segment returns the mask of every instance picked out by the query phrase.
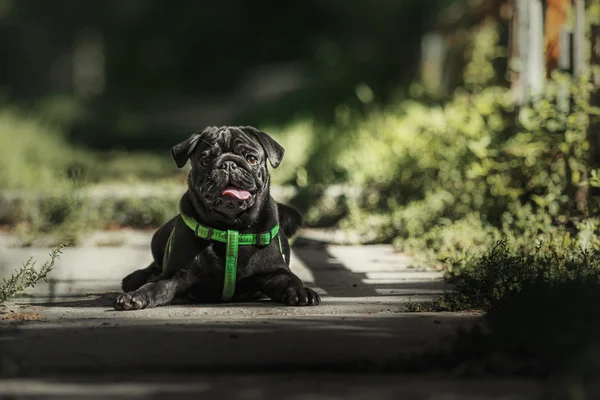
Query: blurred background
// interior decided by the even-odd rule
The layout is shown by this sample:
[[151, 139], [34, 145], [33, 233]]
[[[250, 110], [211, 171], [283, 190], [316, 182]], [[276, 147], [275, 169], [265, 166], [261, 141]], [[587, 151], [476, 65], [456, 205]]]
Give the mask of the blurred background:
[[[440, 24], [440, 11], [455, 2], [437, 0], [429, 2], [380, 0], [371, 4], [359, 1], [313, 1], [284, 4], [272, 1], [226, 1], [216, 4], [194, 1], [171, 2], [146, 0], [94, 2], [62, 1], [56, 2], [3, 0], [0, 12], [2, 27], [3, 101], [30, 109], [36, 108], [54, 121], [65, 124], [64, 130], [69, 141], [96, 149], [154, 150], [163, 151], [184, 135], [208, 125], [285, 123], [297, 117], [313, 117], [331, 121], [335, 106], [344, 103], [358, 106], [362, 103], [386, 103], [402, 94], [403, 88], [418, 76], [421, 43], [424, 35]], [[474, 11], [466, 1], [458, 13]]]
[[208, 125], [252, 124], [272, 134], [288, 150], [282, 166], [273, 173], [276, 199], [292, 203], [305, 213], [307, 226], [341, 228], [340, 242], [393, 242], [402, 250], [434, 249], [437, 258], [486, 246], [496, 237], [525, 235], [522, 229], [539, 224], [570, 229], [585, 219], [594, 231], [596, 146], [590, 135], [594, 126], [597, 76], [590, 67], [598, 61], [598, 3], [594, 1], [546, 0], [378, 0], [374, 1], [310, 0], [295, 2], [225, 0], [213, 3], [185, 0], [76, 1], [0, 0], [0, 171], [0, 222], [27, 245], [50, 236], [56, 242], [66, 239], [76, 242], [79, 234], [93, 229], [154, 228], [176, 213], [187, 170], [176, 170], [168, 148]]
[[[349, 244], [387, 243], [412, 261], [405, 272], [435, 268], [454, 286], [427, 304], [409, 304], [408, 311], [484, 310], [490, 335], [476, 331], [458, 337], [458, 351], [447, 360], [470, 359], [504, 352], [519, 361], [527, 354], [542, 361], [513, 371], [536, 374], [550, 366], [598, 382], [600, 365], [600, 271], [600, 0], [221, 0], [217, 2], [182, 0], [0, 0], [0, 252], [0, 269], [31, 282], [46, 278], [25, 266], [18, 271], [11, 260], [67, 241], [82, 250], [94, 231], [109, 238], [94, 245], [127, 248], [111, 231], [142, 236], [144, 244], [135, 247], [149, 256], [147, 235], [154, 229], [178, 213], [178, 201], [186, 189], [187, 167], [179, 171], [170, 157], [169, 147], [209, 125], [254, 125], [270, 134], [287, 149], [282, 165], [271, 171], [274, 197], [297, 207], [304, 215], [307, 228], [294, 244], [294, 249], [309, 248], [317, 242]], [[328, 284], [343, 283], [344, 269], [323, 256]], [[377, 268], [388, 266], [371, 257], [373, 247], [361, 246], [355, 252]], [[10, 283], [0, 286], [0, 302], [25, 287]], [[100, 249], [104, 257], [85, 257], [87, 266], [106, 262], [109, 249]], [[71, 265], [88, 279], [94, 271]]]

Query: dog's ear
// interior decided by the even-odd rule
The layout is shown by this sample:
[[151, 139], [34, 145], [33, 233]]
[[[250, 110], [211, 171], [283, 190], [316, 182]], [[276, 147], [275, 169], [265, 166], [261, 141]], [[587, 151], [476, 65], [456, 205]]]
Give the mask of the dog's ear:
[[216, 129], [216, 127], [206, 127], [203, 131], [194, 133], [189, 137], [185, 140], [171, 148], [171, 154], [176, 163], [178, 168], [183, 168], [191, 156], [198, 143], [202, 136], [208, 132]]
[[199, 139], [202, 134], [201, 132], [196, 132], [189, 137], [185, 140], [179, 143], [171, 148], [171, 154], [178, 168], [183, 168], [189, 159], [194, 150], [197, 145]]
[[268, 159], [270, 163], [273, 168], [277, 168], [281, 162], [284, 156], [285, 152], [284, 148], [266, 133], [251, 126], [247, 126], [243, 128], [246, 131], [251, 133], [256, 136], [259, 141], [264, 149]]

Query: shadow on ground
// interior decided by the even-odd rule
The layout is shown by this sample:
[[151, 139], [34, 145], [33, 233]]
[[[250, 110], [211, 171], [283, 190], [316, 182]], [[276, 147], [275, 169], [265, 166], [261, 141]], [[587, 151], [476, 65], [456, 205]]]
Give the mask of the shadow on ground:
[[[383, 280], [379, 283], [369, 279], [368, 272], [377, 273], [381, 263], [378, 257], [383, 257], [379, 253], [369, 257], [371, 246], [362, 246], [364, 253], [358, 261], [363, 263], [364, 267], [371, 266], [371, 268], [364, 268], [367, 272], [357, 272], [350, 268], [328, 251], [325, 243], [317, 240], [300, 237], [293, 247], [295, 255], [310, 269], [314, 277], [315, 285], [324, 289], [330, 296], [347, 297], [381, 296], [388, 295], [415, 296], [425, 295], [434, 293], [438, 294], [448, 287], [442, 279], [441, 274], [432, 280], [408, 280], [402, 281], [397, 279]], [[412, 270], [399, 270], [395, 272], [399, 277], [402, 272], [408, 272]]]
[[[18, 362], [20, 374], [34, 375], [112, 373], [128, 373], [132, 374], [168, 372], [247, 372], [255, 369], [263, 372], [306, 371], [388, 371], [410, 370], [413, 366], [408, 362], [416, 353], [440, 345], [461, 326], [472, 326], [478, 319], [456, 314], [399, 314], [380, 316], [281, 317], [276, 315], [257, 315], [251, 318], [238, 319], [213, 318], [191, 309], [190, 316], [174, 318], [165, 314], [161, 320], [144, 318], [144, 312], [133, 313], [105, 312], [101, 318], [82, 319], [76, 315], [63, 317], [52, 320], [5, 325], [0, 338], [2, 354]], [[427, 369], [436, 370], [436, 365], [430, 365]]]
[[46, 397], [50, 392], [58, 398], [93, 399], [124, 398], [164, 399], [199, 398], [211, 400], [233, 399], [242, 400], [276, 399], [283, 400], [317, 399], [338, 400], [396, 400], [400, 398], [414, 400], [526, 400], [539, 399], [542, 391], [540, 382], [511, 378], [491, 380], [414, 376], [405, 377], [388, 374], [381, 375], [360, 373], [274, 374], [255, 372], [247, 372], [242, 374], [216, 374], [156, 375], [140, 378], [117, 374], [94, 378], [72, 375], [68, 380], [47, 378], [43, 379], [9, 380], [0, 388], [0, 395], [11, 395], [10, 399]]

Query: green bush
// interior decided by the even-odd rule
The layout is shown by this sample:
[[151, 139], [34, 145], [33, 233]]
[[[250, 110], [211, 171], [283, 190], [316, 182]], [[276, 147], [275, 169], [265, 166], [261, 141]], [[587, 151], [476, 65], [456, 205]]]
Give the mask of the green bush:
[[66, 173], [69, 166], [82, 161], [84, 157], [83, 153], [71, 148], [58, 131], [42, 124], [35, 119], [13, 110], [3, 109], [0, 113], [0, 147], [2, 154], [0, 158], [0, 188], [6, 189], [19, 188], [33, 188], [41, 185], [49, 187], [66, 179]]
[[[85, 194], [86, 189], [95, 183], [128, 182], [133, 186], [144, 181], [152, 181], [157, 190], [162, 189], [162, 182], [173, 183], [185, 181], [185, 171], [178, 170], [167, 152], [165, 156], [142, 153], [109, 152], [99, 153], [71, 146], [64, 138], [58, 121], [50, 123], [50, 118], [43, 113], [38, 116], [7, 108], [0, 110], [0, 168], [3, 172], [0, 176], [0, 189], [8, 193], [7, 200], [12, 197], [11, 190], [16, 190], [17, 201], [4, 201], [2, 206], [9, 207], [9, 211], [3, 210], [3, 222], [13, 225], [14, 232], [28, 245], [45, 236], [52, 237], [56, 243], [66, 240], [75, 243], [82, 232], [90, 229], [114, 226], [150, 227], [159, 225], [177, 212], [177, 200], [161, 194], [148, 199], [133, 195], [123, 199], [109, 199], [100, 203], [90, 200]], [[63, 115], [60, 119], [69, 119]]]
[[30, 194], [26, 194], [15, 208], [14, 225], [14, 231], [24, 244], [32, 244], [39, 240], [50, 239], [56, 244], [66, 240], [76, 245], [82, 234], [95, 229], [111, 229], [125, 227], [144, 229], [156, 228], [177, 214], [182, 191], [171, 190], [172, 184], [163, 185], [157, 184], [155, 195], [131, 194], [120, 196], [95, 198], [86, 191], [87, 187], [81, 188], [65, 187], [57, 188], [53, 191], [38, 192]]
[[[570, 282], [587, 281], [600, 285], [600, 253], [598, 249], [599, 240], [595, 238], [593, 243], [582, 249], [576, 241], [563, 240], [560, 246], [556, 244], [548, 245], [539, 241], [533, 251], [528, 253], [518, 246], [511, 246], [508, 239], [499, 240], [491, 249], [479, 256], [466, 260], [461, 268], [448, 273], [448, 281], [454, 284], [454, 289], [448, 292], [436, 302], [437, 309], [445, 310], [466, 309], [482, 309], [487, 311], [500, 301], [534, 287], [560, 285]], [[568, 238], [567, 234], [562, 238]]]
[[117, 152], [95, 153], [69, 144], [63, 135], [58, 123], [51, 124], [33, 114], [6, 108], [0, 110], [0, 168], [3, 172], [0, 176], [0, 189], [47, 190], [63, 185], [79, 186], [92, 183], [111, 181], [120, 181], [133, 178], [148, 180], [179, 177], [183, 174], [175, 166], [167, 152], [162, 156], [146, 153], [135, 153]]
[[113, 199], [106, 199], [89, 211], [96, 211], [96, 216], [91, 218], [91, 221], [96, 221], [96, 225], [100, 228], [104, 228], [112, 224], [136, 228], [152, 228], [160, 226], [176, 215], [179, 211], [179, 203], [181, 194], [171, 196], [163, 195], [147, 197], [134, 197], [117, 200]]
[[284, 160], [277, 169], [271, 171], [271, 176], [273, 184], [294, 184], [300, 187], [305, 187], [307, 183], [307, 175], [305, 166], [309, 158], [315, 129], [315, 123], [309, 119], [295, 121], [283, 127], [271, 126], [260, 127], [268, 133], [284, 147], [285, 151]]
[[[365, 115], [341, 108], [333, 129], [320, 130], [319, 153], [329, 153], [329, 157], [310, 158], [306, 170], [320, 172], [308, 175], [307, 184], [314, 187], [333, 182], [363, 189], [361, 198], [349, 198], [341, 226], [354, 231], [367, 242], [392, 240], [399, 249], [430, 249], [444, 262], [487, 249], [501, 237], [508, 237], [523, 248], [535, 246], [527, 241], [536, 237], [535, 231], [577, 235], [578, 226], [586, 226], [588, 217], [599, 210], [595, 197], [586, 198], [582, 191], [593, 182], [594, 172], [587, 166], [588, 148], [586, 129], [591, 109], [588, 105], [589, 88], [584, 77], [578, 82], [559, 74], [549, 83], [546, 93], [530, 106], [516, 110], [509, 90], [497, 87], [487, 88], [475, 94], [458, 91], [450, 102], [439, 106], [430, 106], [409, 100], [385, 110], [375, 110]], [[562, 110], [556, 96], [562, 86], [573, 94], [573, 105]], [[312, 221], [317, 220], [313, 210], [308, 211]], [[325, 208], [325, 217], [331, 211]]]

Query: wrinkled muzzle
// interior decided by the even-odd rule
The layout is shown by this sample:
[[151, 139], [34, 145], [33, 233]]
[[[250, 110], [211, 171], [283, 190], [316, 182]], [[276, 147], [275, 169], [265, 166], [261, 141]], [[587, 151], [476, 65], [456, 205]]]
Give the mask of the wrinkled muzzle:
[[253, 205], [255, 200], [255, 195], [260, 192], [262, 185], [261, 181], [247, 165], [246, 161], [234, 155], [225, 155], [214, 161], [212, 172], [203, 178], [198, 177], [201, 181], [193, 186], [199, 196], [204, 202], [206, 206], [220, 212], [229, 214], [243, 211]]

